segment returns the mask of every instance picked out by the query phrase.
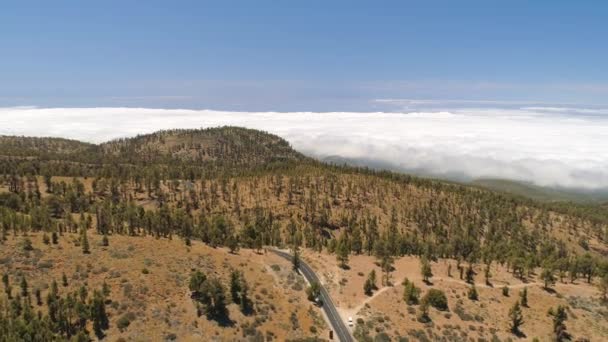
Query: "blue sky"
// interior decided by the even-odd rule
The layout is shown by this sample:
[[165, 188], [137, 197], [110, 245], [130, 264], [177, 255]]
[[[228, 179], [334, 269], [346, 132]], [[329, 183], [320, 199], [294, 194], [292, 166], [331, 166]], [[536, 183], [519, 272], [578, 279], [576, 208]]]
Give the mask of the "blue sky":
[[32, 105], [41, 106], [131, 106], [185, 108], [207, 108], [231, 110], [326, 111], [342, 110], [359, 111], [400, 109], [375, 99], [491, 100], [542, 103], [606, 104], [608, 97], [608, 3], [604, 1], [177, 1], [59, 1], [3, 1], [0, 7], [0, 106]]

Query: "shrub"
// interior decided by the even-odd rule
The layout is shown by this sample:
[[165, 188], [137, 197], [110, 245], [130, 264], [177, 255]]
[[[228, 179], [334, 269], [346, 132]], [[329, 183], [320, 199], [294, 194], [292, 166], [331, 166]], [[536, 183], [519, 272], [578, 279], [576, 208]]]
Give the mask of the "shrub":
[[444, 292], [440, 290], [436, 289], [430, 289], [425, 295], [423, 299], [427, 303], [437, 309], [443, 311], [448, 311], [448, 303], [447, 298]]
[[34, 249], [32, 243], [32, 242], [29, 238], [25, 238], [21, 243], [21, 247], [23, 251], [31, 251]]
[[130, 324], [134, 319], [135, 321], [135, 314], [129, 312], [121, 316], [117, 321], [117, 326], [122, 333]]
[[477, 301], [478, 299], [478, 293], [475, 286], [473, 284], [473, 286], [469, 288], [467, 295], [467, 296], [470, 300]]

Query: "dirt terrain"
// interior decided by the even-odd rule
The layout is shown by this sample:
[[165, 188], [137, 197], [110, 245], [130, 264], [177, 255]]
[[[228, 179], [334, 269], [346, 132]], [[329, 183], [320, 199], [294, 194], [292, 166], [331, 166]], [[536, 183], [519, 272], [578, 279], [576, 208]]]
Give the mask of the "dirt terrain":
[[[392, 338], [405, 337], [415, 340], [432, 341], [444, 338], [454, 340], [518, 340], [508, 329], [508, 311], [518, 299], [521, 289], [527, 288], [529, 307], [523, 309], [524, 323], [521, 329], [524, 334], [522, 340], [531, 340], [536, 337], [541, 341], [551, 341], [552, 317], [547, 314], [549, 309], [562, 305], [567, 306], [568, 318], [566, 325], [569, 333], [576, 339], [586, 338], [590, 341], [608, 341], [608, 306], [602, 305], [597, 287], [580, 278], [573, 284], [558, 281], [551, 291], [543, 290], [543, 283], [534, 275], [525, 283], [516, 278], [502, 266], [492, 265], [490, 286], [485, 283], [483, 270], [476, 268], [475, 284], [480, 298], [475, 302], [466, 297], [470, 285], [461, 280], [454, 260], [442, 260], [432, 263], [433, 276], [429, 285], [422, 281], [419, 258], [405, 257], [396, 259], [391, 277], [394, 286], [381, 286], [382, 273], [374, 258], [366, 255], [351, 256], [349, 262], [350, 270], [339, 268], [335, 255], [308, 251], [303, 254], [306, 261], [316, 270], [345, 320], [352, 316], [355, 325], [365, 326], [371, 336], [384, 332]], [[421, 296], [430, 288], [436, 288], [444, 291], [448, 297], [449, 311], [443, 312], [434, 309], [430, 309], [431, 323], [419, 323], [416, 319], [416, 305], [410, 307], [404, 302], [402, 282], [406, 277], [422, 290]], [[363, 285], [371, 269], [376, 270], [378, 290], [371, 296], [364, 295]], [[509, 289], [509, 296], [503, 296], [502, 289], [506, 285]], [[451, 276], [448, 276], [448, 266], [451, 262]]]
[[[92, 286], [105, 282], [111, 287], [111, 304], [107, 307], [110, 318], [110, 328], [106, 333], [109, 341], [125, 340], [130, 341], [155, 341], [176, 339], [180, 341], [232, 341], [247, 340], [257, 335], [273, 341], [281, 341], [306, 337], [327, 335], [327, 327], [319, 309], [306, 299], [304, 279], [292, 271], [289, 262], [271, 253], [259, 253], [243, 249], [232, 255], [225, 249], [214, 249], [195, 241], [187, 248], [181, 239], [168, 240], [145, 237], [110, 236], [110, 244], [107, 248], [100, 245], [101, 237], [91, 234], [91, 254], [83, 254], [81, 247], [76, 246], [77, 234], [64, 234], [57, 245], [46, 245], [42, 243], [42, 234], [27, 234], [35, 249], [27, 253], [20, 250], [19, 243], [27, 237], [11, 235], [0, 249], [0, 273], [8, 273], [13, 281], [15, 292], [22, 273], [26, 276], [32, 290], [41, 289], [44, 298], [53, 279], [59, 283], [60, 293], [76, 290], [85, 282]], [[195, 306], [188, 289], [189, 276], [193, 270], [200, 270], [209, 277], [216, 276], [222, 279], [227, 290], [230, 269], [242, 270], [251, 289], [251, 296], [256, 310], [251, 316], [244, 316], [235, 304], [229, 305], [231, 323], [223, 326], [203, 316], [197, 317]], [[119, 330], [117, 322], [122, 316], [130, 318], [128, 327]], [[69, 282], [67, 288], [61, 285], [64, 272]]]

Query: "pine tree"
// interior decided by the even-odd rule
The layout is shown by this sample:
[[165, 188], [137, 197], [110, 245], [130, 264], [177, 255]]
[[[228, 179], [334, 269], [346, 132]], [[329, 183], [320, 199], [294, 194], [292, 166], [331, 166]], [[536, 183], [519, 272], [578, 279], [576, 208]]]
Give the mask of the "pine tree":
[[88, 239], [87, 235], [87, 231], [84, 227], [82, 230], [82, 232], [81, 241], [83, 254], [89, 254], [90, 252], [90, 248]]
[[28, 284], [24, 276], [23, 278], [22, 276], [20, 285], [21, 289], [21, 296], [23, 297], [27, 297], [29, 293], [28, 290]]
[[519, 302], [516, 302], [512, 308], [510, 309], [509, 314], [510, 323], [509, 325], [511, 332], [517, 335], [521, 334], [520, 330], [519, 330], [521, 326], [524, 322], [523, 320], [523, 316], [521, 308]]
[[300, 266], [300, 255], [299, 248], [296, 246], [294, 249], [294, 253], [292, 259], [292, 266], [293, 270], [297, 272], [299, 270]]
[[349, 252], [349, 248], [346, 239], [342, 238], [338, 243], [338, 245], [336, 253], [336, 257], [340, 267], [344, 269], [348, 269]]
[[230, 274], [230, 290], [231, 296], [233, 303], [235, 303], [239, 304], [240, 302], [241, 282], [241, 277], [240, 273], [236, 270], [232, 270]]
[[543, 269], [540, 276], [544, 283], [544, 289], [548, 290], [555, 283], [555, 279], [552, 268], [543, 268]]
[[241, 273], [240, 279], [241, 285], [240, 284], [241, 289], [240, 294], [240, 304], [241, 312], [246, 315], [250, 313], [252, 310], [252, 303], [250, 298], [249, 297], [249, 286], [243, 274]]
[[429, 283], [430, 279], [433, 275], [432, 270], [430, 263], [426, 257], [422, 257], [421, 262], [421, 274], [425, 283]]
[[429, 315], [429, 304], [427, 300], [423, 299], [418, 309], [417, 318], [418, 322], [423, 323], [427, 323], [431, 321], [431, 319]]
[[99, 291], [94, 291], [93, 298], [90, 305], [90, 316], [93, 323], [93, 329], [97, 337], [101, 340], [104, 336], [104, 331], [109, 328], [109, 322], [105, 307], [105, 303], [103, 295]]
[[43, 305], [41, 295], [41, 290], [38, 288], [36, 288], [35, 291], [36, 304], [39, 306]]
[[522, 307], [528, 307], [528, 300], [527, 293], [527, 289], [525, 286], [522, 291], [520, 293], [520, 303]]
[[372, 270], [368, 275], [368, 276], [364, 284], [364, 292], [367, 296], [371, 296], [372, 295], [374, 290], [377, 289], [376, 282], [376, 275], [375, 270]]
[[474, 277], [475, 273], [471, 264], [470, 263], [466, 270], [465, 277], [465, 281], [470, 284], [473, 284], [474, 282]]
[[467, 293], [467, 297], [471, 300], [476, 301], [478, 300], [478, 292], [476, 289], [475, 285], [473, 284], [469, 289]]
[[9, 276], [7, 273], [4, 273], [2, 277], [2, 281], [4, 285], [5, 292], [8, 298], [8, 299], [12, 299], [12, 291], [10, 283]]
[[559, 305], [555, 310], [551, 308], [548, 313], [553, 319], [553, 328], [554, 340], [558, 342], [564, 341], [566, 340], [570, 340], [570, 335], [566, 330], [565, 321], [568, 319], [565, 307]]
[[309, 301], [316, 302], [319, 297], [321, 292], [321, 288], [320, 284], [316, 282], [312, 282], [308, 288], [307, 289], [307, 297]]
[[420, 289], [414, 285], [414, 283], [410, 281], [406, 278], [403, 283], [404, 287], [404, 291], [403, 298], [407, 305], [413, 305], [418, 304], [419, 300], [420, 293]]

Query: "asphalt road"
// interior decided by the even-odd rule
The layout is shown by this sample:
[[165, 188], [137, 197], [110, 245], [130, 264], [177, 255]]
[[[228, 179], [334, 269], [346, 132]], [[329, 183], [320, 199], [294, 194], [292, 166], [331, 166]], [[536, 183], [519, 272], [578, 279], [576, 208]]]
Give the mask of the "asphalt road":
[[[322, 307], [326, 314], [333, 328], [336, 337], [342, 342], [355, 342], [344, 322], [341, 318], [336, 309], [328, 293], [319, 280], [319, 279], [314, 272], [305, 262], [300, 259], [300, 271], [310, 283], [315, 282], [321, 285], [320, 298], [322, 301]], [[292, 261], [292, 255], [288, 253], [273, 249], [269, 250], [290, 261]]]

